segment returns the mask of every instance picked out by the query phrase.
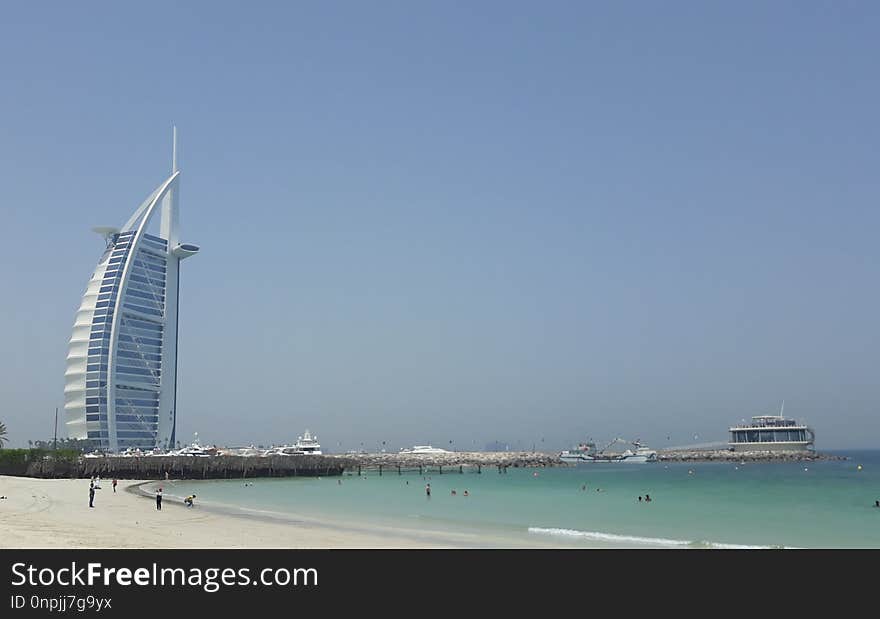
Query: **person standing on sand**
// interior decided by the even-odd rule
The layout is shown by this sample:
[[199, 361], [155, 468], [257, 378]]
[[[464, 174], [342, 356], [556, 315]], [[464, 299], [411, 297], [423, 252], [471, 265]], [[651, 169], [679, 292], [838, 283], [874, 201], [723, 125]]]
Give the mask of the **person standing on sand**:
[[157, 490], [156, 497], [156, 506], [157, 510], [161, 511], [162, 497], [162, 489], [161, 487]]
[[95, 494], [95, 487], [94, 482], [90, 482], [89, 491], [89, 507], [92, 508], [94, 507], [93, 502]]
[[112, 484], [113, 492], [116, 493], [117, 481], [118, 480], [114, 478], [112, 481]]

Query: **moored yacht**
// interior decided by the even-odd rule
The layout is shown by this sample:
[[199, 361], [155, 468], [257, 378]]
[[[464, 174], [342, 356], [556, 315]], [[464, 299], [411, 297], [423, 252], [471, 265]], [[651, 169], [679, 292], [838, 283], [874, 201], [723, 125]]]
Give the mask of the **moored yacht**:
[[416, 445], [411, 448], [402, 448], [399, 453], [416, 455], [423, 454], [438, 454], [453, 453], [449, 451], [441, 448], [436, 448], [429, 445]]
[[313, 437], [310, 433], [308, 429], [306, 429], [303, 435], [299, 437], [294, 447], [304, 454], [313, 455], [322, 455], [321, 447], [317, 440], [317, 436]]
[[205, 447], [200, 444], [198, 437], [198, 433], [195, 433], [193, 442], [190, 445], [178, 450], [170, 452], [166, 455], [191, 456], [195, 456], [199, 457], [206, 456], [213, 456], [218, 455], [218, 449], [216, 446], [212, 447]]

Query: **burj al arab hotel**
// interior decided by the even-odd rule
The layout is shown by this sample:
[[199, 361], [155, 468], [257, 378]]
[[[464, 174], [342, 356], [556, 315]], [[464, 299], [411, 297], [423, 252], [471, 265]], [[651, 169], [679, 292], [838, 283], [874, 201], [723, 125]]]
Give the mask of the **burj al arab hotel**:
[[[179, 269], [181, 260], [197, 253], [199, 246], [179, 242], [178, 213], [180, 174], [177, 164], [177, 136], [174, 128], [171, 173], [134, 212], [121, 228], [102, 227], [93, 229], [104, 237], [106, 246], [88, 283], [75, 319], [67, 357], [64, 387], [66, 427], [69, 438], [90, 439], [99, 450], [116, 452], [131, 448], [149, 449], [173, 447], [175, 443], [177, 372]], [[150, 222], [160, 210], [159, 235], [146, 233]]]

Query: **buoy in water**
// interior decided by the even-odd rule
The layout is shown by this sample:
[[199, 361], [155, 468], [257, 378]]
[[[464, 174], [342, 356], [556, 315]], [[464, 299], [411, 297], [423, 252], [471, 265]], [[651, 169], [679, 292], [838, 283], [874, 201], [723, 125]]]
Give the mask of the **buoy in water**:
[[862, 470], [862, 465], [858, 465], [857, 468], [857, 470]]

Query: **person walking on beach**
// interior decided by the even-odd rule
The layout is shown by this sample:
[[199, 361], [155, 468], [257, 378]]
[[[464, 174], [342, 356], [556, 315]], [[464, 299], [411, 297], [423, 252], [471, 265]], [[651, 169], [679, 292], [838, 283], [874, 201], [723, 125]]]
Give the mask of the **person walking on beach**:
[[114, 478], [112, 481], [112, 484], [113, 492], [116, 493], [117, 481], [118, 480]]
[[89, 492], [89, 507], [92, 508], [94, 507], [93, 502], [95, 494], [95, 486], [93, 480], [91, 483], [90, 481]]
[[161, 508], [162, 502], [162, 489], [161, 487], [157, 490], [156, 497], [156, 506], [157, 510], [161, 511], [162, 507]]

